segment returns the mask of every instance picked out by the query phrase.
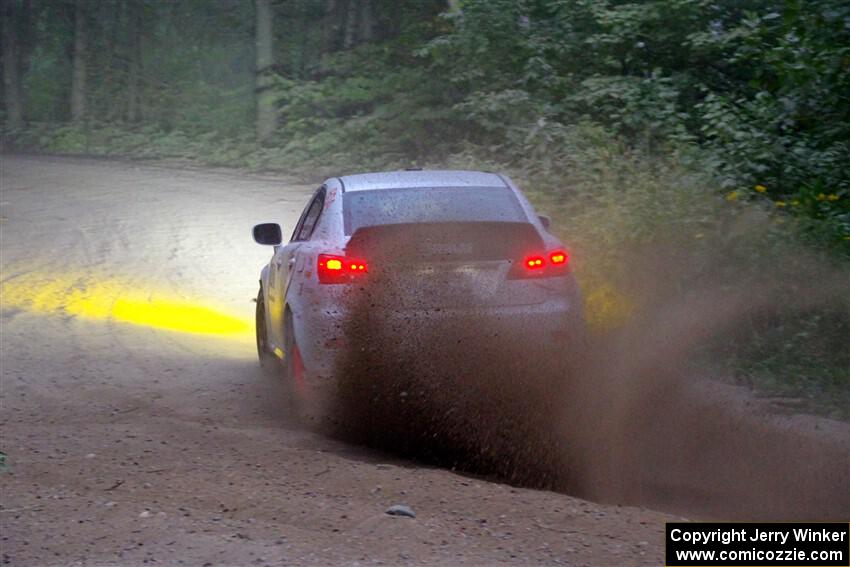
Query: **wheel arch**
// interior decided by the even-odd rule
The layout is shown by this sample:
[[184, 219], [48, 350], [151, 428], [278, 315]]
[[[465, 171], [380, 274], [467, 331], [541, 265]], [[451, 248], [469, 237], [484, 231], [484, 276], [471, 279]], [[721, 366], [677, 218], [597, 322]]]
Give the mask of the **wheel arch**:
[[267, 286], [269, 270], [269, 265], [265, 265], [261, 271], [259, 282], [260, 288], [264, 293]]

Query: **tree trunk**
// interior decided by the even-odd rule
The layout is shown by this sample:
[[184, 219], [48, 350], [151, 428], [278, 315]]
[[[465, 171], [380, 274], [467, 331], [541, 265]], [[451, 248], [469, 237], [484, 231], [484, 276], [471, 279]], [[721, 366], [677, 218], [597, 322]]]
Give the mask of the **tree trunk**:
[[4, 1], [2, 5], [2, 36], [4, 97], [7, 125], [14, 129], [22, 127], [24, 123], [22, 93], [20, 81], [20, 70], [19, 66], [20, 54], [18, 40], [16, 32], [14, 3], [10, 1]]
[[359, 41], [363, 43], [369, 42], [373, 40], [373, 33], [374, 29], [372, 13], [372, 0], [361, 0], [361, 8], [359, 20]]
[[346, 8], [344, 28], [344, 33], [343, 48], [347, 50], [353, 48], [357, 40], [356, 33], [357, 35], [358, 6], [359, 4], [357, 0], [348, 0]]
[[337, 4], [336, 0], [325, 0], [324, 13], [321, 22], [322, 43], [320, 48], [319, 59], [319, 65], [320, 73], [324, 73], [327, 69], [328, 65], [328, 58], [338, 47], [339, 18], [337, 16]]
[[338, 47], [336, 40], [339, 29], [339, 19], [337, 15], [338, 6], [336, 0], [326, 0], [323, 20], [323, 52], [330, 53]]
[[267, 141], [276, 130], [276, 110], [274, 106], [275, 99], [272, 90], [272, 75], [274, 62], [273, 51], [273, 15], [270, 0], [255, 0], [256, 22], [255, 38], [256, 42], [256, 77], [255, 82], [256, 104], [256, 136], [258, 141], [262, 143]]
[[303, 10], [294, 10], [294, 13], [287, 14], [286, 21], [288, 30], [284, 32], [292, 42], [292, 47], [290, 50], [290, 64], [289, 69], [293, 78], [303, 78], [303, 72], [307, 66], [309, 43], [310, 36], [312, 31], [309, 26]]
[[77, 122], [84, 120], [86, 116], [86, 80], [87, 76], [86, 61], [87, 25], [84, 5], [84, 0], [76, 0], [75, 9], [72, 83], [71, 92], [71, 115], [72, 121]]
[[140, 0], [129, 0], [129, 63], [127, 89], [127, 114], [126, 118], [128, 122], [136, 122], [140, 119], [139, 88], [141, 65], [141, 38], [142, 16]]

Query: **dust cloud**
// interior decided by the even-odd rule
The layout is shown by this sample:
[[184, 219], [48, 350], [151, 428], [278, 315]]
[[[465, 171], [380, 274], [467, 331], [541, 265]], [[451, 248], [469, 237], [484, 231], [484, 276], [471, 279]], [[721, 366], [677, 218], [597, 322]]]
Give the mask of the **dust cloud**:
[[510, 483], [555, 490], [602, 502], [653, 507], [697, 518], [761, 520], [841, 520], [850, 515], [850, 430], [842, 423], [818, 418], [779, 416], [747, 392], [712, 379], [711, 369], [694, 365], [694, 357], [716, 336], [733, 336], [745, 320], [829, 305], [846, 313], [846, 277], [798, 254], [794, 270], [773, 271], [762, 269], [740, 276], [721, 245], [709, 262], [717, 262], [716, 275], [693, 278], [680, 267], [692, 257], [689, 249], [655, 246], [652, 251], [630, 252], [631, 293], [641, 306], [626, 324], [607, 332], [542, 343], [515, 321], [480, 320], [474, 316], [437, 324], [424, 316], [387, 317], [394, 300], [379, 279], [360, 291], [345, 330], [351, 347], [337, 371], [338, 387], [328, 409], [336, 436], [449, 468], [501, 479]]

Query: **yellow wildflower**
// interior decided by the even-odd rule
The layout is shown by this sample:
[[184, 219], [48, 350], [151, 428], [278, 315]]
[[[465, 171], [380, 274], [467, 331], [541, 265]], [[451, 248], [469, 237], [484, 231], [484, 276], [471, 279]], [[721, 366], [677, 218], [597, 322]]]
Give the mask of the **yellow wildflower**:
[[738, 193], [737, 189], [726, 194], [725, 199], [728, 201], [732, 202], [737, 200], [739, 196], [739, 191]]
[[827, 200], [832, 201], [837, 201], [839, 198], [840, 197], [836, 194], [831, 194], [827, 196]]
[[824, 193], [820, 193], [816, 196], [816, 200], [819, 201], [823, 201], [826, 199], [826, 195]]
[[754, 188], [756, 192], [760, 193], [764, 193], [768, 190], [767, 189], [764, 185], [756, 184]]
[[797, 199], [793, 200], [792, 199], [791, 205], [794, 207], [796, 207], [800, 205], [800, 204], [799, 200], [795, 200]]
[[776, 207], [782, 208], [786, 206], [786, 203], [783, 201], [776, 201], [775, 204]]

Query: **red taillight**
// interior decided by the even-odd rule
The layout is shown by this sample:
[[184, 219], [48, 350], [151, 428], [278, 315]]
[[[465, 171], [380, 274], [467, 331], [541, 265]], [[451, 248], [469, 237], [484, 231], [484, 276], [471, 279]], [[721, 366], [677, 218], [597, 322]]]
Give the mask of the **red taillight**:
[[318, 256], [317, 269], [317, 273], [320, 283], [327, 284], [333, 284], [348, 283], [368, 272], [368, 264], [363, 260], [327, 254], [321, 254]]
[[508, 276], [509, 279], [542, 278], [561, 276], [565, 275], [569, 272], [568, 268], [569, 258], [568, 254], [562, 250], [554, 250], [545, 255], [530, 255], [525, 257], [520, 265], [515, 264]]
[[529, 270], [539, 270], [545, 268], [545, 261], [542, 257], [538, 256], [530, 256], [525, 259], [524, 264], [525, 268]]
[[553, 265], [563, 265], [567, 264], [568, 260], [568, 256], [565, 252], [561, 251], [557, 251], [550, 254], [550, 260]]

